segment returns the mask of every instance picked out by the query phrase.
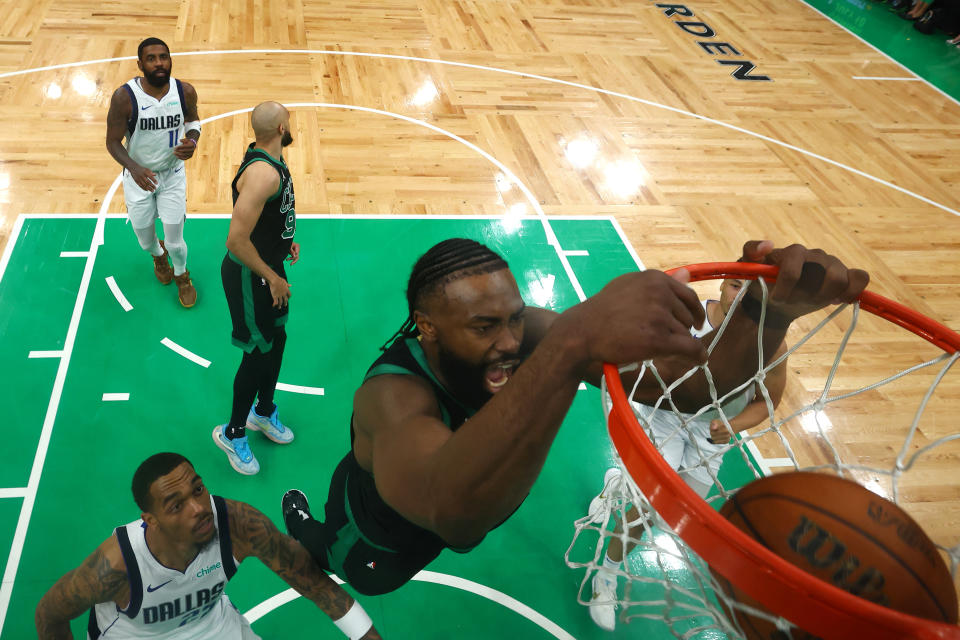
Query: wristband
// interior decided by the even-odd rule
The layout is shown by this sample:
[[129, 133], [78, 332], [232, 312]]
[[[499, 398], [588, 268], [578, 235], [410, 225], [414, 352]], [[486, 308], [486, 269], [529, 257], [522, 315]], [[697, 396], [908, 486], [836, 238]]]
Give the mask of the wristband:
[[[740, 302], [740, 306], [744, 313], [755, 323], [759, 325], [763, 308], [763, 302], [751, 296], [749, 289]], [[788, 316], [772, 310], [767, 306], [764, 323], [765, 328], [784, 330], [790, 326], [792, 319]]]
[[359, 602], [355, 600], [353, 604], [346, 614], [338, 620], [334, 620], [334, 625], [351, 640], [360, 640], [373, 626], [372, 621]]
[[185, 140], [187, 140], [193, 143], [194, 147], [198, 146], [197, 145], [197, 140], [194, 139], [189, 137], [185, 136]]

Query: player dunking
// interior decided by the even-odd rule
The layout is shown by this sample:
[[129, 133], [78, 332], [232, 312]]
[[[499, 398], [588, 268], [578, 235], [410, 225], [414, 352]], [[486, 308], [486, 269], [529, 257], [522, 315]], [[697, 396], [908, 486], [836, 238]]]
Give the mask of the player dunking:
[[210, 495], [190, 461], [176, 453], [158, 453], [145, 460], [134, 473], [132, 487], [134, 499], [143, 514], [141, 519], [119, 527], [79, 566], [60, 578], [37, 604], [35, 619], [39, 640], [72, 638], [69, 622], [89, 609], [88, 640], [133, 640], [144, 637], [159, 640], [260, 640], [223, 591], [245, 558], [256, 557], [300, 593], [310, 599], [333, 620], [335, 625], [350, 639], [377, 640], [381, 638], [363, 608], [321, 570], [298, 542], [280, 533], [268, 518], [248, 504]]
[[226, 244], [228, 251], [222, 262], [221, 275], [233, 325], [232, 341], [244, 351], [234, 382], [230, 422], [215, 427], [212, 435], [215, 443], [225, 452], [232, 467], [241, 474], [258, 474], [259, 464], [248, 444], [245, 428], [259, 430], [275, 443], [286, 444], [294, 439], [294, 433], [280, 421], [278, 409], [273, 402], [285, 345], [290, 288], [283, 263], [289, 257], [292, 265], [298, 261], [300, 246], [293, 240], [296, 226], [295, 201], [292, 180], [281, 151], [292, 142], [289, 111], [277, 102], [263, 102], [252, 110], [251, 121], [256, 140], [249, 146], [232, 185], [234, 206]]
[[[714, 484], [731, 434], [717, 410], [710, 410], [698, 416], [691, 414], [676, 414], [668, 409], [651, 407], [638, 402], [631, 402], [634, 411], [643, 418], [643, 424], [649, 425], [649, 435], [666, 461], [694, 491], [704, 499]], [[589, 612], [594, 622], [603, 629], [612, 631], [616, 628], [617, 577], [626, 551], [627, 556], [635, 546], [635, 542], [643, 533], [643, 517], [635, 504], [625, 511], [623, 522], [614, 514], [615, 525], [601, 568], [594, 574]], [[723, 411], [733, 432], [738, 433], [756, 426], [769, 417], [765, 396], [751, 384], [744, 391], [725, 401]], [[706, 319], [702, 326], [691, 330], [692, 335], [709, 343], [715, 331], [719, 329], [744, 284], [741, 280], [727, 278], [721, 282], [720, 300], [703, 301]], [[603, 490], [591, 503], [588, 511], [601, 526], [605, 526], [608, 512], [604, 494], [621, 482], [622, 469], [613, 466], [605, 473]], [[774, 409], [780, 404], [786, 384], [787, 361], [783, 360], [766, 375], [764, 382]], [[771, 356], [767, 355], [768, 363], [778, 359], [786, 353], [787, 345], [782, 341]], [[625, 522], [627, 527], [626, 549], [622, 541]]]
[[[193, 157], [201, 131], [197, 107], [197, 94], [192, 85], [170, 77], [172, 63], [168, 46], [159, 38], [147, 38], [138, 46], [138, 67], [144, 75], [129, 81], [115, 91], [112, 97], [107, 118], [106, 147], [110, 154], [123, 168], [123, 189], [129, 219], [141, 247], [153, 256], [155, 277], [164, 285], [176, 281], [179, 301], [185, 307], [193, 307], [198, 297], [187, 268], [187, 246], [183, 237], [186, 208], [186, 181], [184, 161]], [[159, 242], [154, 221], [159, 217], [163, 225], [165, 240]]]
[[[624, 363], [656, 358], [661, 376], [672, 381], [706, 356], [706, 348], [688, 330], [703, 323], [704, 313], [693, 291], [683, 284], [690, 277], [685, 271], [673, 278], [653, 270], [619, 276], [596, 295], [560, 314], [526, 307], [504, 259], [473, 240], [455, 239], [438, 243], [416, 262], [407, 287], [409, 318], [370, 369], [354, 397], [350, 450], [333, 473], [323, 523], [312, 518], [305, 495], [296, 489], [286, 492], [281, 505], [288, 531], [305, 545], [325, 570], [334, 571], [363, 594], [380, 594], [399, 588], [447, 548], [462, 552], [474, 547], [518, 508], [539, 474], [553, 440], [582, 380], [599, 383], [602, 361]], [[868, 283], [866, 272], [847, 268], [834, 257], [796, 245], [775, 251], [770, 243], [745, 244], [744, 258], [781, 266], [768, 309], [787, 324], [763, 329], [764, 350], [782, 342], [789, 321], [838, 300], [852, 301]], [[722, 394], [753, 375], [756, 361], [759, 315], [746, 312], [742, 304], [710, 357], [730, 363], [713, 380]], [[701, 374], [680, 385], [672, 397], [680, 408], [698, 406], [710, 398], [707, 380]], [[653, 402], [660, 386], [652, 380], [636, 399]], [[803, 272], [805, 287], [795, 287]]]

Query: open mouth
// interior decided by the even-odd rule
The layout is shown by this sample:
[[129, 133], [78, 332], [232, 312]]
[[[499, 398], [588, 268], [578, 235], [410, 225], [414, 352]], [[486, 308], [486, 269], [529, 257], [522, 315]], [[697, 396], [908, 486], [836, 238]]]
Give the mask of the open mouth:
[[486, 370], [484, 378], [484, 383], [487, 390], [492, 393], [498, 392], [507, 382], [513, 374], [519, 365], [519, 360], [511, 360], [509, 361], [502, 361], [489, 366]]

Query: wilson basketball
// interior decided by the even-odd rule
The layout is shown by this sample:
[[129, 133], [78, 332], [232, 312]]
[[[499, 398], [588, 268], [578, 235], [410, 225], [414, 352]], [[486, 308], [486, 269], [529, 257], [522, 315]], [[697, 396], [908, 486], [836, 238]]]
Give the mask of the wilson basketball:
[[[951, 575], [937, 548], [916, 522], [897, 505], [878, 496], [855, 482], [832, 475], [807, 472], [793, 472], [760, 479], [745, 486], [723, 505], [720, 513], [740, 529], [789, 562], [826, 582], [860, 597], [905, 613], [941, 622], [956, 623], [958, 615], [957, 596]], [[734, 615], [747, 638], [768, 640], [785, 637], [771, 622], [738, 609]], [[739, 602], [761, 609], [761, 605], [734, 587], [720, 575], [714, 574], [727, 594]], [[794, 633], [793, 638], [812, 636]]]

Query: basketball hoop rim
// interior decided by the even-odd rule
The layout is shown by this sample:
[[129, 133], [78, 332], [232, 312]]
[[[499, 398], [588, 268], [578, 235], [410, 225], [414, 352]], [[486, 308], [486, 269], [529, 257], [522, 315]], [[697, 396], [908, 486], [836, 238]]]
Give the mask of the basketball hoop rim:
[[[611, 438], [631, 476], [657, 511], [691, 548], [713, 568], [762, 604], [805, 630], [826, 638], [872, 637], [877, 640], [894, 640], [906, 638], [960, 640], [960, 627], [913, 616], [864, 600], [815, 577], [768, 550], [724, 518], [693, 491], [667, 463], [640, 426], [630, 406], [615, 365], [605, 363], [602, 368], [612, 403], [608, 426]], [[951, 353], [960, 349], [960, 334], [900, 304], [868, 291], [859, 297], [862, 308], [899, 325]], [[778, 271], [776, 266], [748, 263], [704, 263], [668, 270], [668, 275], [685, 268], [690, 274], [692, 282], [726, 277], [775, 279]]]

